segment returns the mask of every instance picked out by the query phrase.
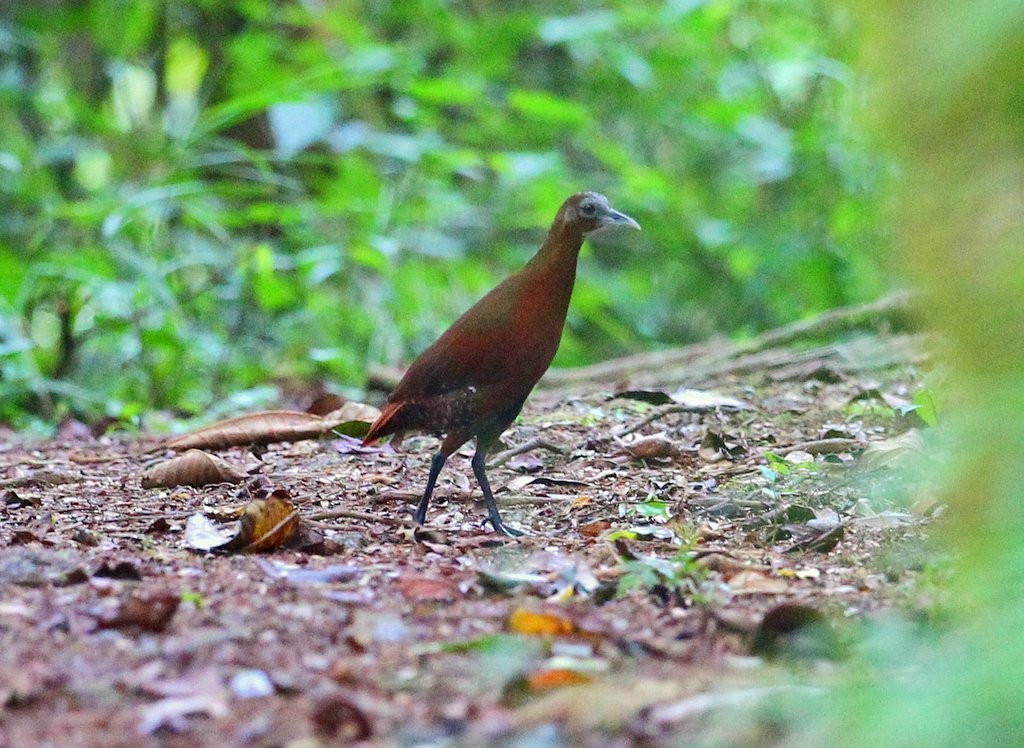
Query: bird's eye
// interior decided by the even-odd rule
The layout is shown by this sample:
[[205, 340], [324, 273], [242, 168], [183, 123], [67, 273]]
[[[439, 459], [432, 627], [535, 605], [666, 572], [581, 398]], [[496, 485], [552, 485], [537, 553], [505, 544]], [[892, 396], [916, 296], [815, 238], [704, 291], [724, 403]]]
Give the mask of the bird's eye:
[[583, 203], [580, 209], [582, 214], [587, 217], [593, 217], [596, 212], [596, 205], [593, 203]]

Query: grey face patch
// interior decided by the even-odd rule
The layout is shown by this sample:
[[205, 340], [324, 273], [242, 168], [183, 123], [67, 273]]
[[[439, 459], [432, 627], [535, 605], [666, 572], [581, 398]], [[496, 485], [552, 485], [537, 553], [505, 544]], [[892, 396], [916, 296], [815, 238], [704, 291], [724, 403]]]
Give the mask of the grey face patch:
[[615, 210], [604, 195], [594, 192], [582, 192], [575, 195], [564, 205], [562, 210], [559, 214], [559, 219], [574, 226], [584, 235], [590, 235], [610, 227], [624, 227], [639, 229], [639, 225], [631, 218]]
[[611, 209], [608, 200], [604, 196], [597, 193], [584, 193], [583, 197], [580, 201], [576, 209], [577, 215], [581, 218], [588, 220], [597, 220]]

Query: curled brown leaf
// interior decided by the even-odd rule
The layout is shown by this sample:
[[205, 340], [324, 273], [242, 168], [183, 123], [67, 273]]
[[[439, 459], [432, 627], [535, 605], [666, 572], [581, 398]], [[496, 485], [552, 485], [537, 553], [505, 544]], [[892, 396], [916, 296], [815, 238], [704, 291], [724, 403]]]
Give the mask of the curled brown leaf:
[[197, 449], [190, 449], [184, 454], [158, 464], [147, 470], [142, 474], [141, 483], [143, 488], [150, 488], [184, 486], [202, 486], [219, 483], [239, 483], [248, 477], [244, 471], [219, 457]]

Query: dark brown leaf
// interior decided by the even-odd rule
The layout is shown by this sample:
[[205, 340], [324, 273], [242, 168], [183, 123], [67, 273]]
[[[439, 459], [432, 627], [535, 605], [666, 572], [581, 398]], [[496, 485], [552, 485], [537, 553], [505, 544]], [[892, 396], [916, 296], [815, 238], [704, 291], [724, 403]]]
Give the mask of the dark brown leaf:
[[325, 393], [316, 397], [307, 408], [305, 412], [322, 417], [343, 407], [346, 403], [346, 399], [334, 393]]
[[347, 698], [339, 694], [332, 694], [317, 700], [314, 705], [310, 717], [317, 734], [340, 744], [348, 744], [352, 742], [368, 740], [373, 734], [371, 722], [362, 710]]
[[142, 575], [136, 566], [132, 563], [128, 561], [121, 561], [112, 566], [105, 561], [93, 574], [94, 577], [107, 578], [124, 581], [142, 581]]
[[2, 507], [12, 511], [30, 506], [37, 507], [41, 505], [40, 499], [33, 497], [24, 497], [9, 489], [0, 494], [0, 504]]
[[662, 405], [673, 402], [672, 397], [663, 391], [647, 390], [626, 390], [615, 394], [612, 399], [618, 398], [634, 400], [655, 405]]

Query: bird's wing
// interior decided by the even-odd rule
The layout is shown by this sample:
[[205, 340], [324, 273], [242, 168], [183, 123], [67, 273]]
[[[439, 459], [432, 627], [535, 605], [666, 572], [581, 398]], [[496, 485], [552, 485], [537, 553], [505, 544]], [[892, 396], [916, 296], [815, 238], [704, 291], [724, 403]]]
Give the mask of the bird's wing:
[[515, 360], [524, 353], [515, 347], [522, 344], [522, 335], [518, 329], [514, 301], [519, 293], [517, 276], [513, 275], [493, 289], [465, 313], [413, 362], [391, 397], [395, 401], [425, 395], [435, 395], [472, 386], [487, 386], [507, 377], [509, 371], [515, 369]]

